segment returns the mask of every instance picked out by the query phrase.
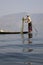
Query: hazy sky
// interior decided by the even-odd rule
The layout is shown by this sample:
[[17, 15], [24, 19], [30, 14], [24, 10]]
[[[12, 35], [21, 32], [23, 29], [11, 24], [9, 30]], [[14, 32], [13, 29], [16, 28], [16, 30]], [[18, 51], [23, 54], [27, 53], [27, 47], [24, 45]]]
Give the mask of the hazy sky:
[[36, 13], [43, 13], [43, 0], [0, 0], [0, 17], [4, 15], [15, 13], [23, 12]]

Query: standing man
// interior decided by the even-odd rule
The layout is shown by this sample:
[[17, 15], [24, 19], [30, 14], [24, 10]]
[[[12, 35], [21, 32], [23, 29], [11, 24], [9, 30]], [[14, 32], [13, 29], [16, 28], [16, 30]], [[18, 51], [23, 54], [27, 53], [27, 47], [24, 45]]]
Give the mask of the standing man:
[[27, 15], [27, 19], [26, 17], [28, 25], [28, 32], [29, 38], [32, 38], [32, 22], [30, 16]]
[[28, 23], [28, 32], [29, 38], [32, 38], [32, 23], [31, 19], [29, 15], [27, 15], [25, 19], [23, 16], [22, 21], [22, 28], [21, 33], [23, 33], [24, 23], [24, 22]]

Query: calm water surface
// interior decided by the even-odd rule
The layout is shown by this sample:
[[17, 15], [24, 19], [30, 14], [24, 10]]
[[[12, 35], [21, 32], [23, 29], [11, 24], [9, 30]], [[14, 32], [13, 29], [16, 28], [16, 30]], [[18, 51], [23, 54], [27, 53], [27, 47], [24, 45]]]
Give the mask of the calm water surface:
[[10, 35], [12, 34], [8, 35], [10, 34], [6, 35], [0, 35], [0, 65], [43, 65], [43, 38], [42, 34], [38, 33], [40, 34], [34, 34], [32, 40], [31, 38], [32, 43], [29, 43], [29, 41], [28, 34], [24, 34], [23, 36], [20, 34], [14, 34]]

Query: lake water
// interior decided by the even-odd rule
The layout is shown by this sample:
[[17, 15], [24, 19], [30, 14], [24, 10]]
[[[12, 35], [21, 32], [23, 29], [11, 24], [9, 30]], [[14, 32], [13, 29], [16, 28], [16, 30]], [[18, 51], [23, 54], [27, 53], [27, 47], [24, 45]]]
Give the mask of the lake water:
[[29, 40], [28, 35], [29, 34], [24, 34], [23, 36], [20, 34], [9, 34], [5, 35], [7, 34], [3, 35], [0, 35], [0, 65], [43, 65], [43, 34], [42, 36], [43, 33], [39, 33], [41, 32], [37, 33], [38, 34], [34, 33], [33, 35], [33, 38], [31, 39], [32, 43], [29, 43], [30, 38]]

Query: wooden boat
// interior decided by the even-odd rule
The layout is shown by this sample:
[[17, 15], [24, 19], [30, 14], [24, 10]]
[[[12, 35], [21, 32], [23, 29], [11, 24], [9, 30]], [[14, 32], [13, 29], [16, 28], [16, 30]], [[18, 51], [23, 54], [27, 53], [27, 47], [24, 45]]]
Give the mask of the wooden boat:
[[[0, 32], [0, 34], [21, 34], [21, 32], [7, 32], [3, 31], [5, 32]], [[25, 31], [24, 30], [23, 34], [27, 34], [29, 32]]]

